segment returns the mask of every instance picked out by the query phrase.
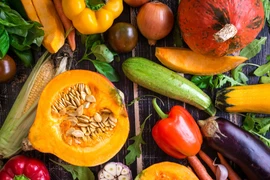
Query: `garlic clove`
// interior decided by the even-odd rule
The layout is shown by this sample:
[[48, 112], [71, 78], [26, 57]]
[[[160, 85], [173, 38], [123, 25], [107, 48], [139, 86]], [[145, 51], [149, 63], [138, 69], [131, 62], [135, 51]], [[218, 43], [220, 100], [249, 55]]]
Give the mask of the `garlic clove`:
[[123, 168], [124, 167], [120, 164], [117, 164], [116, 167], [116, 173], [118, 177], [120, 175]]
[[117, 174], [117, 163], [113, 162], [111, 162], [107, 163], [104, 167], [104, 170], [114, 176], [118, 175]]
[[228, 177], [228, 172], [227, 168], [223, 165], [221, 164], [217, 164], [216, 176], [216, 180], [226, 180]]

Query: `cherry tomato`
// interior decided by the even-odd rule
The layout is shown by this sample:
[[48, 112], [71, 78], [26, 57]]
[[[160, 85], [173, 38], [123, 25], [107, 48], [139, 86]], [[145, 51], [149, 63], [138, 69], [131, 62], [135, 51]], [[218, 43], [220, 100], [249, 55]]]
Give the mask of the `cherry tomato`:
[[15, 76], [16, 72], [16, 64], [14, 60], [9, 55], [5, 55], [1, 60], [0, 58], [0, 83], [8, 82], [9, 81]]
[[112, 49], [118, 53], [126, 53], [132, 51], [136, 45], [138, 41], [138, 32], [137, 30], [132, 24], [124, 22], [119, 22], [115, 24], [107, 31], [108, 42], [112, 48]]

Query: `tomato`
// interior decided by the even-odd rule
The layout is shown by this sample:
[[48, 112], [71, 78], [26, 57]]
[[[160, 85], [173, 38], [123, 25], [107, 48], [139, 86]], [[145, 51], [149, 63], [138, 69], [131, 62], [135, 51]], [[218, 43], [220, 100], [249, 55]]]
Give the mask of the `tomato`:
[[126, 53], [132, 51], [136, 45], [138, 41], [138, 32], [137, 30], [132, 24], [124, 22], [119, 22], [115, 24], [110, 28], [109, 29], [107, 33], [108, 42], [113, 50], [117, 52], [118, 53]]
[[0, 58], [0, 83], [8, 82], [9, 81], [15, 76], [16, 72], [16, 64], [14, 60], [9, 55], [5, 55], [1, 60]]

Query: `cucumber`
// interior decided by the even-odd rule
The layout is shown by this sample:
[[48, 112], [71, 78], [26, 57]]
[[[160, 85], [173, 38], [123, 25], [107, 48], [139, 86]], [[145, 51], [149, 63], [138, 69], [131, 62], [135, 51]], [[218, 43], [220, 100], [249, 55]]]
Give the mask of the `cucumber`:
[[187, 79], [181, 76], [175, 72], [165, 67], [150, 60], [140, 57], [131, 57], [124, 61], [122, 65], [122, 69], [127, 78], [141, 86], [155, 92], [170, 98], [184, 102], [194, 106], [201, 110], [203, 110], [209, 114], [209, 115], [214, 116], [216, 112], [216, 110], [209, 96], [193, 83]]

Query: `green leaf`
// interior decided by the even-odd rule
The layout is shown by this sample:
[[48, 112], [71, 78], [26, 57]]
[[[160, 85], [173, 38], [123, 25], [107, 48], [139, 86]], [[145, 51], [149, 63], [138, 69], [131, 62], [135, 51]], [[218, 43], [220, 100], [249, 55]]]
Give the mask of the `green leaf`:
[[101, 40], [101, 34], [95, 34], [91, 35], [88, 35], [86, 38], [85, 42], [85, 46], [86, 50], [88, 49], [92, 50], [91, 49], [96, 42]]
[[261, 76], [259, 82], [260, 83], [265, 84], [269, 84], [270, 82], [270, 77], [268, 76]]
[[134, 140], [134, 143], [129, 145], [127, 149], [129, 152], [125, 157], [126, 164], [129, 165], [133, 163], [136, 159], [136, 158], [140, 157], [141, 153], [141, 149], [140, 148], [141, 144], [145, 144], [145, 142], [142, 137], [142, 135], [145, 125], [146, 121], [151, 117], [151, 113], [144, 121], [141, 125], [140, 127], [140, 131], [138, 135], [134, 136], [131, 138], [130, 139], [130, 140]]
[[270, 146], [270, 139], [264, 137], [270, 130], [270, 117], [256, 117], [255, 114], [249, 113], [247, 113], [243, 122], [242, 128], [260, 137], [260, 138], [266, 145]]
[[58, 165], [59, 165], [64, 168], [64, 169], [72, 174], [73, 180], [77, 180], [75, 179], [82, 180], [95, 180], [95, 177], [92, 171], [87, 167], [73, 166], [75, 165], [65, 164], [59, 163], [50, 159], [53, 162]]
[[215, 79], [214, 78], [213, 83], [215, 88], [220, 88], [224, 86], [224, 85], [228, 83], [231, 85], [229, 86], [243, 85], [243, 84], [238, 82], [232, 78], [228, 76], [223, 74], [218, 74], [220, 75], [217, 75]]
[[213, 87], [213, 76], [202, 76], [194, 75], [193, 77], [192, 75], [191, 81], [200, 88], [203, 89], [210, 88], [208, 87]]
[[96, 58], [96, 59], [101, 61], [104, 62], [109, 63], [113, 61], [114, 59], [114, 55], [108, 48], [105, 44], [98, 44], [100, 45], [96, 45], [91, 48], [92, 52]]
[[0, 59], [2, 59], [6, 54], [8, 50], [10, 45], [9, 42], [9, 36], [6, 30], [0, 27]]
[[256, 76], [262, 76], [266, 74], [270, 71], [270, 62], [267, 63], [262, 65], [255, 70], [254, 73]]
[[118, 82], [120, 79], [119, 75], [111, 65], [105, 62], [104, 62], [97, 60], [91, 60], [91, 61], [94, 65], [98, 72], [102, 74], [108, 78], [111, 82]]
[[265, 45], [265, 43], [267, 39], [267, 37], [262, 37], [259, 39], [255, 39], [248, 45], [240, 51], [240, 56], [243, 56], [248, 58], [249, 59], [250, 59], [256, 56], [261, 50], [262, 45]]
[[264, 12], [266, 21], [268, 22], [268, 25], [270, 25], [270, 1], [268, 0], [263, 0]]

